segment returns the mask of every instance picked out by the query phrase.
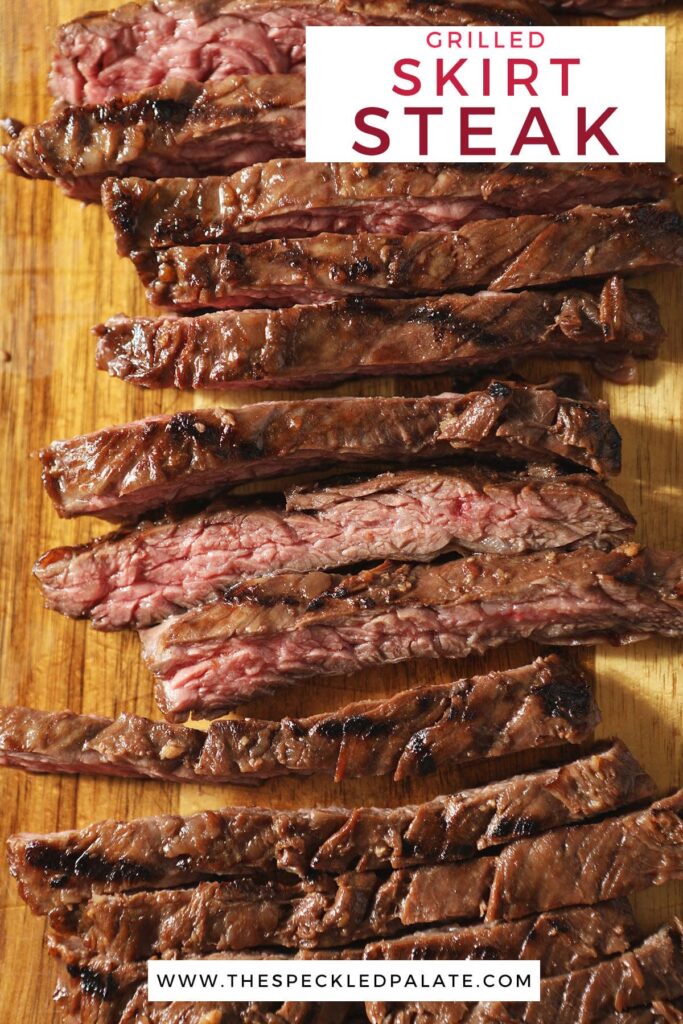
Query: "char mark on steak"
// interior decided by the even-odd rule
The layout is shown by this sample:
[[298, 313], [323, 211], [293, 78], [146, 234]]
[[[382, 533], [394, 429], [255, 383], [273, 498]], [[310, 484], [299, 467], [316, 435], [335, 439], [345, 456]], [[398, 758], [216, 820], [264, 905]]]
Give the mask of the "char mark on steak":
[[665, 165], [564, 165], [372, 164], [308, 163], [301, 159], [286, 159], [252, 165], [228, 177], [167, 177], [151, 181], [141, 177], [107, 179], [102, 190], [102, 201], [116, 232], [118, 252], [125, 256], [136, 250], [200, 245], [211, 242], [253, 242], [271, 238], [312, 236], [324, 232], [351, 234], [362, 231], [387, 235], [453, 230], [472, 220], [521, 213], [551, 213], [564, 211], [586, 202], [598, 206], [666, 199], [677, 179]]
[[256, 75], [230, 78], [209, 87], [173, 80], [156, 88], [118, 97], [102, 105], [60, 107], [45, 123], [25, 127], [16, 122], [4, 122], [11, 138], [1, 151], [11, 170], [28, 178], [55, 179], [70, 196], [87, 201], [99, 201], [102, 182], [107, 176], [133, 174], [151, 178], [172, 173], [185, 176], [227, 173], [250, 164], [279, 157], [303, 155], [305, 148], [305, 81], [300, 75]]
[[193, 515], [162, 517], [79, 546], [54, 549], [43, 554], [33, 569], [48, 607], [75, 618], [88, 618], [99, 629], [144, 628], [207, 600], [240, 580], [273, 572], [327, 569], [385, 558], [428, 561], [448, 551], [514, 553], [591, 544], [606, 549], [631, 537], [635, 522], [619, 497], [602, 482], [587, 475], [536, 475], [464, 467], [460, 469], [418, 470], [382, 474], [362, 481], [289, 489], [283, 508], [275, 503], [220, 500]]
[[194, 888], [106, 895], [84, 904], [53, 909], [48, 916], [51, 948], [60, 956], [78, 961], [100, 955], [136, 960], [162, 955], [182, 957], [265, 946], [292, 948], [328, 948], [395, 934], [419, 926], [477, 920], [513, 920], [544, 911], [624, 897], [634, 890], [683, 878], [683, 791], [644, 809], [597, 822], [558, 828], [531, 839], [518, 840], [496, 853], [456, 863], [382, 873], [371, 871], [313, 878], [289, 887], [277, 882], [262, 884], [246, 878], [231, 881], [201, 882]]
[[363, 233], [355, 235], [323, 233], [312, 238], [278, 239], [249, 244], [227, 243], [132, 253], [132, 259], [152, 303], [179, 309], [236, 308], [255, 306], [282, 306], [323, 301], [349, 295], [392, 297], [441, 294], [451, 291], [488, 288], [503, 291], [551, 285], [567, 281], [683, 264], [683, 218], [667, 203], [605, 208], [580, 205], [565, 213], [473, 221], [455, 232], [422, 232], [400, 236]]
[[87, 14], [59, 27], [49, 85], [54, 96], [71, 104], [107, 102], [116, 96], [179, 79], [195, 82], [222, 82], [227, 76], [303, 72], [305, 61], [305, 28], [309, 25], [536, 25], [553, 21], [533, 0], [456, 0], [427, 4], [401, 0], [374, 0], [371, 5], [359, 0], [285, 0], [284, 4], [269, 0], [150, 0], [144, 3], [128, 3], [117, 10]]
[[333, 398], [259, 403], [235, 409], [202, 409], [154, 417], [67, 440], [54, 442], [40, 453], [43, 469], [43, 482], [59, 514], [66, 518], [89, 513], [112, 520], [131, 518], [170, 503], [217, 492], [231, 485], [306, 470], [392, 461], [403, 463], [470, 455], [545, 462], [563, 460], [604, 475], [616, 475], [620, 468], [620, 440], [605, 403], [565, 397], [548, 386], [494, 380], [477, 391], [420, 398]]
[[10, 867], [19, 884], [21, 895], [35, 912], [45, 913], [53, 906], [78, 903], [104, 893], [189, 886], [203, 879], [248, 876], [264, 879], [276, 877], [305, 880], [314, 874], [410, 868], [424, 864], [458, 861], [510, 841], [640, 801], [653, 795], [653, 781], [619, 741], [562, 766], [523, 774], [414, 806], [396, 808], [322, 809], [283, 811], [255, 808], [234, 808], [201, 812], [185, 817], [168, 815], [125, 822], [106, 821], [66, 833], [12, 836], [8, 843]]
[[[379, 940], [360, 948], [317, 952], [304, 950], [292, 956], [277, 954], [279, 959], [362, 959], [370, 960], [477, 959], [539, 959], [543, 978], [584, 968], [605, 957], [618, 955], [638, 944], [640, 934], [628, 901], [611, 901], [592, 907], [571, 908], [514, 922], [495, 922], [443, 929], [431, 928], [403, 938]], [[144, 1021], [149, 1024], [207, 1024], [203, 1014], [212, 1011], [211, 1024], [224, 1024], [235, 1019], [238, 1004], [163, 1004], [149, 1002], [146, 989], [147, 963], [138, 961], [115, 966], [108, 957], [95, 957], [84, 963], [62, 965], [56, 999], [63, 1013], [71, 1013], [80, 1024], [118, 1024], [122, 1021]], [[291, 1010], [296, 1009], [295, 1024], [337, 1024], [337, 1020], [346, 1020], [352, 1007], [359, 1008], [362, 1004], [288, 1004], [286, 1020], [292, 1021]], [[217, 953], [206, 958], [213, 962], [238, 961], [255, 953]], [[250, 1023], [263, 1004], [240, 1004]], [[273, 959], [273, 953], [261, 949], [256, 955], [263, 960]], [[345, 1010], [344, 1017], [329, 1016]]]
[[133, 318], [117, 315], [94, 329], [98, 337], [96, 361], [99, 369], [141, 387], [220, 390], [249, 387], [318, 387], [350, 378], [454, 372], [464, 375], [510, 361], [516, 366], [521, 358], [536, 356], [548, 358], [589, 358], [601, 373], [624, 383], [633, 378], [629, 355], [653, 359], [664, 335], [655, 301], [646, 291], [626, 289], [619, 278], [611, 277], [598, 296], [574, 290], [557, 291], [484, 292], [417, 299], [350, 299], [271, 310], [229, 310], [192, 317]]
[[[243, 719], [214, 723], [207, 732], [124, 714], [114, 721], [99, 717], [12, 707], [0, 708], [0, 764], [42, 772], [71, 772], [159, 778], [180, 781], [250, 783], [279, 776], [325, 774], [336, 779], [393, 774], [396, 781], [461, 763], [530, 749], [580, 742], [589, 735], [599, 718], [586, 677], [571, 665], [551, 660], [511, 672], [496, 672], [451, 683], [405, 691], [387, 699], [365, 701], [305, 719], [274, 721]], [[612, 751], [620, 770], [623, 751]], [[595, 764], [603, 769], [610, 767], [610, 757]], [[513, 834], [517, 822], [512, 818], [509, 828]]]
[[224, 598], [164, 621], [140, 634], [145, 661], [157, 678], [157, 702], [170, 721], [194, 717], [215, 717], [258, 696], [311, 676], [333, 675], [418, 658], [459, 658], [523, 638], [543, 644], [625, 644], [653, 636], [683, 637], [683, 557], [629, 544], [607, 553], [590, 548], [516, 556], [480, 555], [424, 566], [385, 563], [351, 576], [327, 573], [283, 574], [244, 582], [227, 591]]

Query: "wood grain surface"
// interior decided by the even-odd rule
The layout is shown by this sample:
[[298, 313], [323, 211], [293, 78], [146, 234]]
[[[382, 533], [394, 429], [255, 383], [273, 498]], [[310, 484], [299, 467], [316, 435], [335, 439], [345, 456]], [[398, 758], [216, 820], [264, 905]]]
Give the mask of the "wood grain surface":
[[[2, 293], [0, 340], [0, 465], [3, 473], [0, 512], [1, 702], [115, 715], [122, 710], [155, 715], [150, 677], [141, 664], [135, 635], [99, 633], [45, 610], [30, 571], [35, 558], [49, 546], [84, 541], [102, 531], [99, 521], [60, 522], [43, 492], [35, 451], [52, 440], [146, 415], [217, 403], [215, 396], [141, 392], [94, 370], [91, 325], [117, 312], [146, 313], [145, 299], [130, 264], [116, 257], [111, 230], [100, 208], [83, 208], [47, 182], [33, 183], [3, 174], [0, 187], [0, 285]], [[0, 839], [14, 832], [65, 829], [110, 816], [127, 817], [243, 803], [289, 806], [375, 803], [389, 805], [418, 800], [539, 763], [540, 757], [526, 756], [463, 772], [453, 771], [401, 786], [386, 780], [353, 781], [337, 786], [328, 780], [278, 781], [259, 790], [84, 778], [30, 776], [14, 771], [0, 772]], [[669, 336], [659, 362], [640, 365], [638, 384], [626, 387], [608, 384], [586, 371], [590, 389], [609, 400], [624, 441], [624, 469], [616, 485], [638, 518], [641, 541], [683, 551], [682, 481], [683, 477], [683, 337], [683, 274], [669, 271], [643, 279], [660, 300]], [[662, 791], [683, 784], [681, 768], [683, 711], [682, 644], [651, 641], [630, 647], [583, 652], [582, 659], [597, 670], [599, 700], [605, 717], [599, 735], [620, 734], [654, 775]], [[2, 0], [0, 7], [0, 113], [33, 122], [49, 113], [46, 80], [53, 27], [85, 10], [84, 0]], [[0, 1024], [56, 1021], [51, 1002], [55, 969], [43, 949], [44, 920], [32, 916], [21, 902], [3, 860], [0, 865]], [[472, 669], [522, 663], [534, 652], [522, 645], [465, 662], [411, 665], [307, 684], [249, 709], [275, 718], [332, 708], [353, 699], [461, 675]], [[683, 13], [672, 11], [639, 20], [668, 26], [669, 157], [683, 171]], [[651, 928], [683, 909], [683, 888], [679, 885], [643, 894], [636, 901], [642, 923]], [[443, 378], [426, 382], [380, 382], [340, 387], [329, 394], [426, 393], [451, 382]], [[246, 391], [241, 399], [225, 398], [226, 406], [257, 400], [264, 395]], [[557, 369], [541, 364], [528, 367], [533, 380]]]

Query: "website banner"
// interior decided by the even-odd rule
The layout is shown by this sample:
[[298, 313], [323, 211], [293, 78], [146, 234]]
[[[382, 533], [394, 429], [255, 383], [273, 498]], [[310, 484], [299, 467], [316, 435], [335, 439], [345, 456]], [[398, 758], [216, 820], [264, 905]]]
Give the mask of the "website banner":
[[665, 160], [665, 28], [647, 26], [499, 28], [388, 27], [307, 27], [306, 111], [306, 156], [309, 161], [618, 162], [657, 162]]
[[394, 1001], [484, 1001], [531, 1002], [540, 1000], [540, 961], [463, 961], [375, 961], [233, 959], [229, 960], [206, 960], [150, 961], [148, 965], [148, 989], [150, 1001], [191, 1001], [195, 1002], [296, 1000], [317, 1002], [340, 1002], [390, 999]]

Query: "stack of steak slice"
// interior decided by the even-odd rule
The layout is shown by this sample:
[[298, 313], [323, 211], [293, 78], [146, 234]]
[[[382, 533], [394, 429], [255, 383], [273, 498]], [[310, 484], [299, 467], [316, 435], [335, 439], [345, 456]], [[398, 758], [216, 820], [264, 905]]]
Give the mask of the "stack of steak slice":
[[629, 544], [608, 552], [583, 547], [569, 552], [542, 552], [521, 556], [478, 555], [422, 566], [387, 563], [355, 574], [289, 573], [247, 581], [227, 590], [223, 598], [167, 620], [140, 633], [145, 661], [157, 677], [157, 703], [172, 722], [188, 717], [215, 717], [262, 694], [311, 676], [332, 675], [416, 658], [461, 657], [524, 638], [544, 644], [629, 643], [652, 635], [683, 637], [683, 558]]
[[151, 303], [185, 309], [278, 306], [324, 301], [346, 295], [393, 297], [440, 294], [461, 289], [515, 290], [532, 286], [547, 286], [570, 280], [683, 265], [683, 218], [667, 203], [602, 208], [582, 205], [562, 214], [533, 214], [467, 223], [456, 232], [423, 232], [401, 235], [323, 233], [312, 238], [276, 239], [251, 244], [227, 243], [136, 252], [132, 257]]
[[11, 170], [28, 178], [55, 179], [70, 196], [87, 201], [99, 201], [102, 181], [111, 174], [134, 174], [150, 177], [172, 173], [181, 175], [226, 173], [252, 163], [282, 156], [296, 156], [305, 153], [305, 79], [298, 75], [255, 75], [232, 77], [208, 87], [175, 79], [155, 88], [113, 99], [102, 105], [59, 108], [46, 122], [29, 126], [11, 120], [4, 123], [11, 138], [2, 152]]
[[618, 381], [628, 381], [634, 373], [629, 355], [653, 359], [663, 336], [656, 303], [648, 292], [625, 287], [619, 278], [611, 277], [598, 295], [574, 289], [556, 291], [484, 292], [415, 299], [349, 298], [272, 310], [229, 310], [190, 317], [130, 318], [119, 315], [96, 327], [98, 368], [128, 382], [148, 388], [223, 389], [251, 387], [310, 387], [334, 384], [343, 379], [393, 375], [420, 375], [454, 371], [463, 376], [504, 362], [516, 365], [522, 357], [590, 358], [601, 373]]
[[210, 494], [234, 484], [306, 470], [391, 461], [403, 463], [441, 459], [458, 455], [552, 462], [563, 460], [603, 475], [615, 475], [620, 469], [620, 440], [605, 403], [566, 397], [560, 390], [514, 382], [493, 381], [476, 391], [422, 398], [343, 398], [261, 403], [236, 409], [203, 409], [155, 417], [52, 444], [41, 453], [44, 484], [60, 515], [68, 517], [90, 513], [114, 520], [133, 517], [173, 502]]
[[[564, 743], [578, 743], [588, 738], [599, 718], [586, 676], [571, 664], [551, 655], [525, 667], [407, 691], [388, 698], [367, 701], [305, 719], [272, 722], [249, 719], [233, 719], [213, 724], [207, 732], [124, 714], [117, 720], [59, 712], [41, 712], [24, 708], [0, 708], [0, 764], [40, 771], [82, 772], [173, 779], [179, 781], [249, 783], [284, 775], [331, 774], [337, 780], [393, 773], [396, 781], [465, 762]], [[578, 782], [585, 784], [582, 769], [601, 771], [603, 785], [606, 777], [630, 780], [633, 764], [618, 744], [598, 756], [588, 765], [577, 761]], [[570, 772], [561, 772], [561, 782], [551, 773], [540, 776], [538, 786], [573, 785]]]
[[197, 512], [184, 515], [169, 513], [78, 547], [61, 547], [44, 553], [33, 568], [47, 606], [75, 618], [89, 618], [98, 629], [143, 628], [210, 599], [241, 580], [273, 572], [325, 569], [375, 560], [408, 558], [427, 562], [449, 551], [515, 554], [589, 544], [606, 548], [631, 538], [635, 523], [620, 498], [601, 481], [586, 474], [559, 475], [551, 470], [508, 471], [463, 465], [459, 468], [428, 469], [388, 472], [355, 481], [289, 488], [282, 501], [222, 499]]
[[[510, 1024], [521, 1021], [531, 1024], [587, 1024], [591, 1022], [659, 1022], [683, 1020], [683, 1015], [672, 1005], [657, 1006], [662, 1000], [677, 999], [683, 989], [683, 923], [677, 920], [649, 937], [635, 948], [613, 959], [606, 959], [569, 973], [553, 976], [541, 975], [540, 1001], [531, 1003], [481, 1003], [475, 1006], [462, 1003], [413, 1003], [406, 1006], [387, 1004], [367, 1004], [368, 1017], [372, 1024], [414, 1024]], [[633, 1019], [627, 1011], [637, 1007]]]
[[[683, 793], [643, 806], [653, 793], [652, 781], [620, 743], [556, 768], [520, 776], [413, 807], [277, 811], [249, 808], [98, 824], [66, 834], [13, 836], [9, 842], [10, 865], [23, 897], [35, 912], [48, 915], [48, 944], [63, 966], [56, 997], [69, 1022], [201, 1022], [205, 1010], [213, 1021], [318, 1024], [318, 1010], [304, 1005], [150, 1004], [145, 983], [148, 956], [239, 960], [240, 956], [327, 956], [333, 959], [540, 959], [543, 1003], [508, 1007], [464, 1004], [367, 1004], [370, 1021], [493, 1020], [549, 1020], [550, 1011], [569, 1024], [580, 986], [593, 992], [581, 1020], [597, 1021], [626, 1007], [648, 1012], [648, 1007], [683, 997], [683, 962], [676, 924], [643, 941], [624, 897], [637, 889], [683, 877]], [[334, 1022], [357, 1020], [360, 1007], [347, 1006], [334, 1009]]]
[[422, 5], [406, 0], [374, 0], [371, 5], [358, 0], [234, 0], [150, 0], [141, 4], [130, 3], [116, 10], [85, 15], [59, 27], [49, 87], [55, 96], [70, 103], [100, 103], [124, 93], [179, 77], [198, 82], [219, 81], [230, 75], [279, 73], [305, 70], [305, 28], [309, 25], [533, 25], [551, 20], [532, 0], [450, 0], [437, 4]]
[[545, 911], [624, 897], [633, 891], [683, 878], [683, 792], [643, 808], [594, 822], [559, 827], [531, 838], [517, 840], [490, 854], [459, 862], [383, 872], [361, 871], [310, 878], [295, 884], [242, 878], [201, 882], [190, 888], [103, 895], [87, 903], [55, 907], [49, 914], [51, 948], [69, 962], [82, 962], [93, 956], [108, 956], [115, 960], [142, 960], [161, 955], [201, 957], [214, 952], [276, 946], [287, 948], [334, 948], [420, 926], [476, 920], [514, 920]]
[[[410, 959], [476, 959], [485, 951], [489, 959], [538, 959], [544, 979], [586, 968], [606, 957], [622, 954], [636, 945], [641, 936], [627, 901], [609, 901], [593, 907], [574, 908], [513, 922], [499, 922], [417, 932], [404, 938], [378, 940], [356, 949], [315, 951], [302, 950], [295, 958], [310, 960], [322, 955], [330, 959], [401, 960]], [[62, 965], [62, 979], [56, 994], [57, 1002], [80, 1023], [138, 1022], [140, 1018], [151, 1024], [206, 1024], [205, 1014], [211, 1013], [212, 1024], [239, 1024], [262, 1019], [254, 1015], [267, 1009], [261, 1004], [150, 1004], [146, 991], [147, 963], [136, 962], [120, 965], [96, 957], [83, 964]], [[359, 1004], [289, 1004], [268, 1009], [270, 1024], [283, 1020], [297, 1024], [336, 1024], [355, 1011], [363, 1021], [366, 1017]], [[253, 954], [225, 953], [207, 956], [209, 963], [238, 960]], [[375, 1020], [380, 1010], [378, 1004], [367, 1004], [368, 1016]], [[259, 958], [267, 959], [274, 954], [259, 950]]]
[[78, 830], [43, 836], [30, 834], [13, 836], [8, 843], [10, 867], [23, 898], [36, 913], [46, 914], [54, 907], [78, 905], [107, 894], [185, 888], [207, 879], [230, 880], [249, 878], [259, 885], [276, 878], [299, 890], [312, 879], [339, 874], [400, 871], [431, 864], [461, 863], [521, 837], [534, 835], [648, 799], [654, 793], [653, 781], [619, 741], [559, 767], [520, 775], [436, 799], [425, 804], [394, 809], [363, 807], [350, 810], [340, 808], [287, 811], [262, 808], [228, 808], [218, 811], [201, 811], [189, 816], [166, 815], [127, 822], [107, 821]]
[[387, 235], [452, 230], [472, 220], [509, 216], [514, 213], [554, 213], [588, 202], [600, 206], [667, 199], [676, 178], [665, 165], [542, 165], [372, 164], [312, 163], [293, 159], [255, 164], [227, 178], [163, 178], [153, 181], [142, 178], [108, 179], [102, 189], [103, 204], [115, 228], [118, 250], [123, 256], [140, 249], [199, 245], [209, 242], [253, 242], [271, 238], [311, 236], [324, 232], [351, 234], [362, 231]]

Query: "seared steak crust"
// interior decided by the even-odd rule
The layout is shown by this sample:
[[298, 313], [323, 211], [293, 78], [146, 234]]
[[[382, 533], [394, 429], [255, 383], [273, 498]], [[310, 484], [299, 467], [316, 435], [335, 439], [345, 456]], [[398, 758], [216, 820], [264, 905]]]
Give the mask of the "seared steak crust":
[[383, 474], [358, 482], [294, 488], [287, 493], [284, 508], [275, 503], [220, 501], [193, 515], [162, 517], [79, 546], [54, 549], [44, 553], [33, 568], [47, 606], [73, 617], [89, 617], [96, 628], [146, 627], [204, 601], [241, 579], [288, 569], [302, 571], [356, 564], [378, 558], [408, 558], [425, 562], [449, 550], [515, 553], [587, 543], [606, 548], [630, 537], [635, 523], [620, 498], [600, 481], [585, 474], [564, 476], [508, 473], [465, 467], [461, 469], [417, 470]]
[[598, 206], [666, 198], [676, 178], [665, 165], [625, 164], [594, 165], [578, 164], [527, 165], [308, 163], [301, 159], [285, 159], [252, 165], [228, 177], [165, 177], [152, 181], [141, 178], [107, 179], [102, 190], [102, 201], [115, 229], [119, 254], [128, 256], [133, 250], [199, 245], [207, 242], [256, 241], [269, 238], [309, 236], [325, 232], [344, 234], [365, 231], [387, 235], [457, 228], [468, 221], [523, 212], [545, 213], [564, 211], [585, 202]]
[[[244, 719], [213, 723], [207, 732], [124, 714], [114, 720], [67, 712], [44, 712], [22, 707], [0, 708], [0, 764], [45, 772], [56, 771], [174, 779], [179, 781], [253, 783], [268, 778], [293, 774], [331, 774], [338, 782], [344, 778], [393, 773], [396, 781], [467, 761], [497, 756], [521, 750], [584, 740], [600, 717], [590, 695], [590, 684], [578, 671], [553, 659], [511, 672], [496, 672], [454, 683], [408, 690], [386, 699], [364, 701], [335, 711], [298, 720], [267, 721]], [[559, 698], [548, 700], [549, 687]], [[620, 768], [621, 753], [615, 756]]]
[[532, 25], [549, 22], [549, 16], [531, 0], [451, 0], [428, 4], [413, 0], [287, 0], [281, 4], [268, 0], [150, 0], [144, 3], [128, 3], [116, 10], [86, 14], [60, 27], [57, 36], [57, 50], [50, 77], [51, 90], [56, 97], [71, 103], [102, 102], [119, 94], [181, 77], [195, 82], [220, 81], [228, 75], [298, 71], [305, 69], [305, 25], [471, 25]]
[[683, 219], [668, 203], [606, 208], [580, 205], [565, 213], [474, 221], [451, 233], [425, 232], [396, 236], [363, 233], [354, 235], [324, 233], [311, 238], [269, 240], [249, 245], [232, 243], [136, 252], [132, 257], [152, 303], [182, 309], [275, 306], [314, 302], [347, 295], [393, 297], [437, 294], [464, 289], [512, 290], [616, 273], [630, 273], [658, 267], [683, 265]]
[[647, 292], [625, 288], [621, 279], [612, 277], [603, 287], [599, 297], [580, 291], [458, 294], [420, 299], [349, 298], [327, 303], [268, 310], [229, 310], [192, 317], [136, 318], [117, 316], [97, 326], [97, 367], [138, 386], [220, 390], [243, 387], [302, 387], [328, 385], [344, 379], [403, 374], [429, 374], [454, 370], [462, 374], [531, 356], [590, 358], [603, 373], [622, 379], [623, 353], [653, 358], [663, 335], [656, 304]]
[[306, 469], [392, 461], [432, 460], [464, 453], [543, 461], [564, 459], [604, 475], [614, 475], [620, 470], [620, 437], [612, 423], [605, 403], [567, 398], [544, 386], [494, 381], [480, 391], [421, 398], [338, 398], [260, 403], [236, 409], [202, 409], [155, 417], [54, 443], [40, 453], [44, 484], [61, 517], [92, 514], [111, 519], [131, 517], [175, 501], [215, 492], [227, 486]]
[[189, 715], [214, 717], [263, 693], [307, 677], [342, 673], [415, 658], [461, 657], [524, 638], [544, 644], [630, 643], [651, 635], [683, 637], [683, 557], [629, 544], [607, 553], [587, 548], [512, 556], [480, 555], [423, 566], [386, 563], [350, 576], [326, 573], [284, 574], [244, 582], [227, 591], [222, 599], [168, 619], [140, 634], [145, 660], [157, 677], [157, 701], [169, 720], [183, 720]]
[[83, 829], [49, 835], [17, 835], [8, 841], [10, 865], [24, 899], [35, 912], [45, 912], [53, 906], [81, 902], [101, 893], [187, 886], [209, 877], [224, 878], [250, 875], [260, 879], [277, 877], [306, 880], [313, 874], [408, 868], [427, 863], [456, 861], [527, 835], [638, 801], [652, 794], [653, 782], [622, 745], [617, 743], [557, 768], [528, 773], [411, 807], [280, 811], [258, 808], [231, 808], [220, 811], [204, 811], [185, 817], [168, 815], [128, 822], [104, 821]]
[[[626, 900], [605, 902], [594, 907], [575, 907], [514, 922], [495, 922], [443, 929], [433, 928], [401, 938], [379, 940], [357, 949], [314, 951], [303, 950], [292, 959], [315, 959], [321, 956], [332, 959], [427, 959], [472, 958], [507, 959], [511, 958], [540, 959], [543, 978], [583, 968], [605, 957], [621, 953], [635, 945], [640, 937], [633, 913]], [[132, 962], [119, 965], [104, 957], [95, 957], [82, 964], [62, 965], [56, 999], [63, 1013], [70, 1013], [79, 1024], [118, 1024], [122, 1021], [144, 1021], [150, 1024], [207, 1024], [204, 1015], [212, 1011], [211, 1024], [225, 1024], [236, 1021], [253, 1024], [253, 1014], [266, 1011], [266, 1004], [228, 1004], [150, 1003], [146, 997], [147, 962]], [[361, 1013], [363, 1004], [298, 1004], [289, 1002], [281, 1008], [282, 1017], [291, 1024], [337, 1024], [341, 1011]], [[218, 953], [206, 957], [211, 961], [237, 961], [255, 954], [249, 953]], [[270, 1024], [278, 1024], [274, 1017], [279, 1008], [268, 1008]], [[257, 958], [266, 960], [274, 956], [270, 951], [260, 950]], [[277, 953], [278, 958], [289, 959], [286, 953]]]
[[[52, 948], [66, 958], [81, 961], [94, 954], [129, 960], [165, 954], [184, 956], [271, 945], [289, 948], [327, 948], [373, 937], [390, 936], [406, 928], [434, 923], [477, 919], [512, 920], [538, 912], [622, 897], [634, 890], [683, 878], [683, 791], [645, 809], [598, 822], [555, 829], [534, 838], [518, 840], [496, 854], [458, 863], [382, 873], [360, 872], [317, 878], [288, 888], [276, 883], [264, 885], [247, 879], [199, 883], [195, 888], [108, 895], [73, 908], [56, 908], [49, 913]], [[666, 998], [669, 992], [652, 993]]]
[[154, 178], [162, 174], [197, 175], [223, 173], [260, 161], [287, 155], [302, 155], [305, 150], [305, 82], [301, 75], [254, 75], [231, 78], [210, 87], [173, 80], [153, 89], [117, 97], [102, 105], [60, 107], [45, 123], [25, 127], [16, 121], [5, 122], [11, 138], [2, 152], [11, 169], [24, 177], [55, 179], [71, 196], [88, 201], [99, 201], [102, 182], [109, 175], [135, 174]]

